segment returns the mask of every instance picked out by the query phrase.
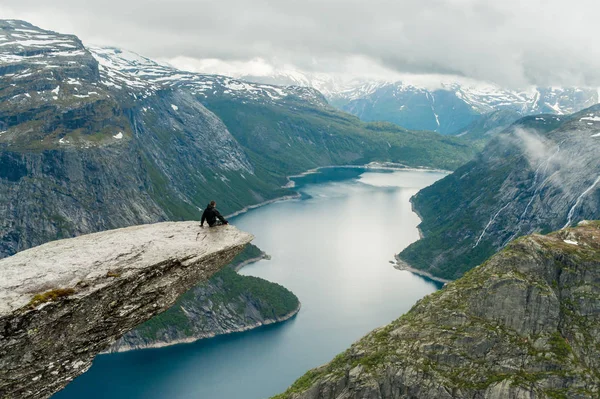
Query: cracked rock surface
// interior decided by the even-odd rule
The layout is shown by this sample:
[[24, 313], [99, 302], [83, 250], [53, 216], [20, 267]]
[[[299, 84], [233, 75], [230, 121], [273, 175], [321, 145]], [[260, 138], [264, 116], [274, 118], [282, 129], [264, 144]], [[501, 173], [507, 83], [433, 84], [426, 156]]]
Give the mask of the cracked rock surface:
[[48, 243], [22, 252], [0, 261], [0, 398], [47, 398], [90, 367], [93, 358], [129, 330], [170, 307], [178, 297], [199, 282], [207, 280], [216, 272], [229, 263], [253, 237], [230, 226], [209, 229], [199, 227], [198, 222], [167, 222], [107, 231]]

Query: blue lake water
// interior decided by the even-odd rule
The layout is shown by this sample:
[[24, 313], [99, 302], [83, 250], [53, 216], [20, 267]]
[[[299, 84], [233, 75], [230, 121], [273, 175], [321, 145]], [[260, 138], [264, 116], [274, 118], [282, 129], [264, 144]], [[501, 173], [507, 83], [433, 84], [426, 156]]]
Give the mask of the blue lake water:
[[294, 292], [302, 303], [302, 309], [294, 319], [281, 324], [207, 340], [161, 348], [98, 356], [90, 370], [52, 398], [57, 399], [103, 398], [120, 399], [264, 399], [281, 392], [309, 369], [324, 364], [372, 329], [390, 322], [406, 312], [417, 300], [439, 288], [438, 284], [407, 272], [394, 269], [390, 262], [395, 254], [418, 239], [418, 218], [411, 210], [409, 199], [420, 189], [443, 177], [443, 173], [415, 171], [376, 171], [357, 168], [332, 168], [295, 179], [302, 198], [272, 204], [252, 210], [231, 220], [236, 226], [255, 235], [254, 243], [273, 257], [248, 266], [240, 273], [260, 277], [282, 284]]

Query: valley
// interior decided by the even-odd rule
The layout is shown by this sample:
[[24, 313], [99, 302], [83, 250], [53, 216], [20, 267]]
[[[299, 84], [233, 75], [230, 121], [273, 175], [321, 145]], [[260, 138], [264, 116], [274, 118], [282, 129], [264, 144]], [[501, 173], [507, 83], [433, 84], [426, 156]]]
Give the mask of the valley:
[[387, 123], [366, 123], [329, 106], [315, 89], [252, 84], [221, 76], [186, 73], [118, 49], [86, 48], [77, 37], [43, 30], [23, 21], [5, 20], [0, 23], [2, 42], [0, 58], [4, 64], [0, 78], [0, 164], [4, 173], [0, 194], [4, 200], [0, 212], [0, 255], [6, 256], [49, 240], [134, 224], [170, 220], [200, 219], [201, 210], [210, 199], [218, 198], [222, 213], [232, 213], [247, 206], [294, 193], [283, 188], [288, 176], [321, 166], [389, 161], [415, 167], [456, 168], [473, 156], [476, 150], [467, 142], [430, 132], [415, 132]]
[[[512, 78], [485, 73], [485, 65], [503, 52], [498, 48], [474, 60], [467, 55], [438, 53], [417, 66], [418, 47], [367, 57], [339, 53], [332, 47], [325, 58], [292, 55], [298, 66], [277, 59], [248, 58], [288, 34], [301, 34], [312, 18], [296, 20], [279, 36], [245, 41], [256, 32], [231, 30], [220, 36], [211, 34], [159, 48], [163, 33], [174, 37], [186, 31], [163, 26], [161, 17], [148, 35], [158, 42], [137, 44], [157, 57], [147, 57], [114, 45], [94, 45], [87, 41], [107, 33], [81, 30], [82, 36], [52, 31], [20, 19], [0, 19], [0, 297], [0, 398], [183, 399], [201, 397], [224, 399], [278, 399], [591, 398], [599, 395], [600, 266], [600, 91], [590, 71], [559, 70], [561, 62], [575, 56], [566, 51], [534, 68], [529, 62], [538, 49], [495, 60], [494, 72], [516, 60], [523, 61]], [[200, 216], [211, 199], [233, 226], [199, 227]], [[145, 27], [123, 29], [123, 44], [134, 43]], [[244, 54], [225, 56], [227, 47], [244, 42]], [[222, 40], [223, 52], [209, 54], [207, 45]], [[324, 35], [317, 42], [328, 47], [337, 35]], [[551, 76], [543, 76], [542, 65], [557, 65]], [[213, 29], [235, 17], [230, 11]], [[518, 48], [536, 35], [509, 44]], [[246, 29], [259, 13], [240, 24]], [[405, 31], [393, 43], [408, 40]], [[202, 9], [202, 16], [220, 3]]]
[[[157, 399], [161, 398], [216, 397], [224, 399], [249, 398], [266, 398], [283, 390], [308, 369], [322, 364], [373, 328], [385, 324], [410, 308], [416, 300], [438, 289], [440, 285], [409, 273], [395, 270], [390, 263], [397, 245], [404, 246], [417, 239], [418, 218], [410, 209], [409, 198], [421, 188], [443, 177], [442, 173], [418, 171], [384, 171], [343, 168], [331, 168], [295, 179], [301, 198], [276, 203], [252, 210], [231, 220], [235, 226], [255, 235], [254, 243], [273, 257], [250, 265], [240, 270], [241, 275], [260, 277], [287, 287], [301, 300], [302, 307], [299, 313], [289, 321], [240, 334], [232, 334], [187, 344], [99, 356], [90, 370], [53, 397], [57, 399], [88, 397], [93, 399], [107, 397]], [[373, 209], [368, 217], [362, 217], [359, 210], [367, 204]], [[145, 330], [142, 326], [124, 339], [134, 338]], [[218, 297], [209, 297], [216, 309], [220, 301]], [[245, 307], [248, 315], [252, 308]], [[196, 288], [188, 294], [195, 295]]]

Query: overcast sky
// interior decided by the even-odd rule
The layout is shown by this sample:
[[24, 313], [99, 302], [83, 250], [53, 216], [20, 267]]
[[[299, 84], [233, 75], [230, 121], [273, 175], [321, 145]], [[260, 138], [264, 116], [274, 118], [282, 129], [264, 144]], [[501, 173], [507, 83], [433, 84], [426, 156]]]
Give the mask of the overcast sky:
[[356, 74], [381, 73], [453, 74], [514, 87], [532, 85], [558, 85], [600, 86], [600, 53], [599, 38], [600, 0], [283, 0], [111, 0], [93, 1], [71, 0], [1, 0], [0, 17], [25, 19], [41, 27], [79, 36], [84, 42], [125, 48], [147, 56], [194, 68], [207, 64], [207, 59], [212, 59], [212, 65], [231, 65], [260, 68], [260, 64], [293, 65], [301, 69], [324, 72], [351, 71]]

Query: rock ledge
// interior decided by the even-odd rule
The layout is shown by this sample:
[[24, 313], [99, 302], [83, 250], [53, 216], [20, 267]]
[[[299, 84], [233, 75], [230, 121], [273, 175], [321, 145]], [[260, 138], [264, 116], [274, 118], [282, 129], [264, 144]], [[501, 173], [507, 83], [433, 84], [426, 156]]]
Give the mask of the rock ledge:
[[130, 329], [170, 307], [180, 295], [199, 282], [206, 280], [232, 260], [253, 237], [230, 226], [212, 229], [199, 227], [198, 222], [167, 222], [107, 231], [48, 243], [22, 252], [0, 261], [0, 398], [46, 398], [62, 388], [71, 380], [88, 369], [94, 357]]

